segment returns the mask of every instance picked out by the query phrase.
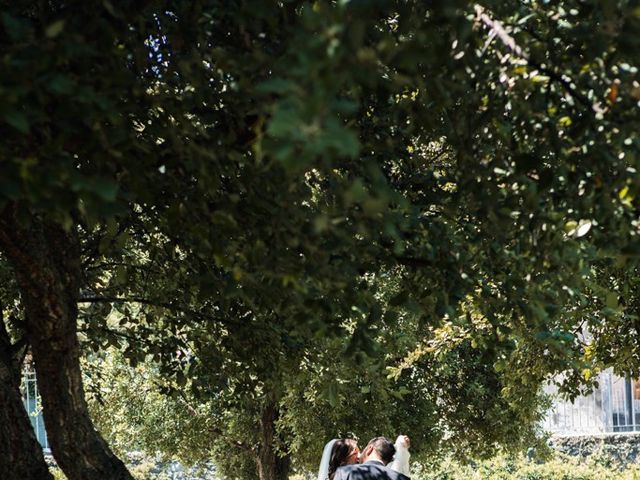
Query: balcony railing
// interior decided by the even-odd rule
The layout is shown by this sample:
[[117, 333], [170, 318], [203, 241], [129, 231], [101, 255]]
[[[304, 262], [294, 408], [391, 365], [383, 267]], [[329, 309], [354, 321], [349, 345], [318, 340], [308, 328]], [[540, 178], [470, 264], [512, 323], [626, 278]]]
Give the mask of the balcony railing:
[[547, 416], [544, 424], [545, 430], [557, 434], [567, 435], [586, 434], [596, 434], [640, 431], [640, 381], [626, 377], [617, 376], [610, 370], [606, 370], [599, 375], [597, 388], [589, 395], [579, 397], [572, 402], [563, 399], [557, 395], [557, 389], [551, 385], [545, 389], [554, 399], [553, 405]]
[[25, 370], [23, 374], [21, 389], [22, 396], [25, 407], [29, 415], [30, 420], [38, 441], [42, 446], [45, 451], [49, 451], [49, 446], [43, 418], [41, 404], [37, 384], [35, 372], [32, 370]]

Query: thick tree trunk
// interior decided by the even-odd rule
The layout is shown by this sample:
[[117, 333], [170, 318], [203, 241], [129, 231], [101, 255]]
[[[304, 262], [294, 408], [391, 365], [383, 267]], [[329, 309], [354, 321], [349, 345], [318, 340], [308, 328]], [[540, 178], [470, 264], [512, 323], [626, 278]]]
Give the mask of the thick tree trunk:
[[53, 478], [49, 471], [44, 459], [42, 448], [37, 440], [26, 410], [23, 404], [20, 392], [21, 370], [21, 359], [17, 357], [5, 328], [4, 321], [0, 314], [0, 471], [4, 480], [49, 480]]
[[6, 210], [0, 220], [0, 245], [14, 266], [25, 310], [26, 330], [35, 361], [38, 385], [42, 399], [43, 412], [49, 443], [56, 461], [69, 480], [134, 480], [123, 463], [114, 455], [92, 424], [84, 395], [79, 359], [80, 353], [76, 330], [77, 308], [81, 274], [79, 242], [75, 233], [66, 231], [58, 225], [34, 217], [26, 227], [18, 223]]
[[265, 407], [263, 411], [260, 425], [261, 429], [261, 442], [258, 450], [257, 461], [258, 471], [260, 480], [288, 480], [290, 469], [290, 459], [289, 455], [281, 456], [275, 447], [276, 437], [276, 422], [278, 418], [278, 409], [275, 402], [270, 402]]

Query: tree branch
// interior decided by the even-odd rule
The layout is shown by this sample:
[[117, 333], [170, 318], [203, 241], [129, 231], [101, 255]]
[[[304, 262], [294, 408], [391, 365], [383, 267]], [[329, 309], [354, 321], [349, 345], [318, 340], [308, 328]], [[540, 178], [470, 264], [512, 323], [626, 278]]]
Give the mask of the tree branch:
[[401, 256], [395, 257], [398, 264], [414, 268], [422, 268], [429, 267], [433, 266], [433, 262], [425, 259], [415, 257]]
[[[168, 302], [157, 301], [155, 300], [142, 297], [116, 297], [90, 296], [88, 297], [82, 297], [78, 299], [78, 303], [134, 303], [163, 308], [172, 312], [182, 314], [189, 315], [204, 320], [210, 320], [212, 316]], [[233, 323], [230, 320], [229, 323]]]
[[[191, 405], [186, 396], [184, 392], [180, 389], [176, 389], [180, 397], [180, 398], [191, 415], [196, 418], [202, 418], [202, 415]], [[229, 439], [229, 443], [232, 447], [247, 451], [255, 454], [255, 449], [243, 442], [238, 440], [233, 440]], [[214, 426], [210, 426], [206, 429], [211, 433], [224, 437], [227, 435], [221, 428]]]
[[[78, 303], [136, 303], [164, 308], [169, 310], [181, 312], [188, 312], [177, 306], [167, 302], [156, 301], [154, 300], [141, 297], [108, 297], [94, 296], [92, 297], [82, 297], [78, 299]], [[196, 312], [190, 312], [188, 313], [198, 313]]]
[[511, 52], [548, 77], [552, 80], [560, 84], [564, 89], [568, 93], [592, 112], [596, 112], [599, 109], [586, 96], [573, 87], [571, 81], [557, 72], [532, 59], [527, 52], [518, 45], [515, 40], [506, 30], [502, 24], [497, 20], [492, 19], [485, 11], [484, 7], [475, 3], [474, 8], [477, 18], [494, 33]]
[[101, 333], [117, 336], [129, 341], [134, 344], [138, 343], [143, 344], [149, 346], [153, 346], [157, 345], [157, 344], [141, 336], [136, 336], [132, 335], [116, 330], [111, 329], [107, 327], [101, 327], [89, 326], [85, 328], [79, 328], [78, 331], [79, 333], [90, 334], [93, 332], [103, 332]]

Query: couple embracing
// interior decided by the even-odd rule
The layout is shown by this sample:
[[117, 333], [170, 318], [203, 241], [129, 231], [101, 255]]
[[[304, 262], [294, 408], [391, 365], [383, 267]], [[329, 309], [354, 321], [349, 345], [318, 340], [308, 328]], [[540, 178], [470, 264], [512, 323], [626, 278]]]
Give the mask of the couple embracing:
[[386, 437], [378, 437], [371, 440], [361, 452], [356, 441], [352, 439], [335, 439], [327, 443], [324, 449], [317, 480], [409, 480], [409, 450], [410, 442], [408, 436], [400, 435], [394, 445]]

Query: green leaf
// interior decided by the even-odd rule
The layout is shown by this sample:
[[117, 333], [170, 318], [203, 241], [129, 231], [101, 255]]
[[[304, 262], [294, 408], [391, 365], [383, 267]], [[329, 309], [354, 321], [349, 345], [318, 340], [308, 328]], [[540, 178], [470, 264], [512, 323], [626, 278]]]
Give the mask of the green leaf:
[[562, 116], [558, 121], [559, 126], [562, 127], [568, 127], [572, 125], [572, 119], [568, 116]]
[[262, 93], [267, 93], [284, 94], [292, 91], [297, 88], [296, 84], [292, 81], [287, 79], [281, 78], [272, 78], [260, 84], [256, 87], [256, 91]]
[[1, 16], [2, 23], [5, 30], [8, 35], [12, 40], [17, 42], [26, 40], [32, 36], [33, 31], [31, 23], [27, 20], [23, 18], [18, 18], [7, 13], [2, 13]]
[[329, 403], [332, 407], [336, 407], [338, 404], [338, 386], [336, 382], [331, 382], [328, 387], [327, 390], [327, 398], [329, 402]]
[[614, 309], [618, 308], [619, 304], [618, 303], [618, 296], [616, 292], [609, 291], [606, 295], [605, 303], [608, 308]]
[[30, 131], [30, 124], [28, 119], [26, 115], [21, 112], [17, 111], [10, 111], [12, 112], [5, 113], [4, 116], [5, 121], [14, 128], [24, 134], [28, 134]]
[[267, 128], [267, 133], [275, 137], [284, 137], [289, 135], [293, 131], [297, 131], [301, 121], [299, 117], [295, 111], [289, 108], [278, 108], [269, 122]]
[[618, 193], [618, 196], [622, 203], [628, 207], [632, 207], [633, 205], [633, 201], [635, 196], [631, 189], [629, 185], [625, 185]]
[[56, 94], [65, 95], [72, 93], [74, 91], [75, 85], [67, 76], [61, 75], [55, 75], [49, 80], [48, 85], [48, 89], [52, 92]]
[[65, 20], [59, 20], [50, 24], [45, 30], [45, 35], [49, 38], [54, 38], [60, 34], [64, 29], [65, 25]]
[[97, 178], [92, 183], [92, 188], [93, 192], [103, 200], [107, 202], [113, 202], [117, 199], [118, 189], [118, 184], [111, 180], [103, 178]]

